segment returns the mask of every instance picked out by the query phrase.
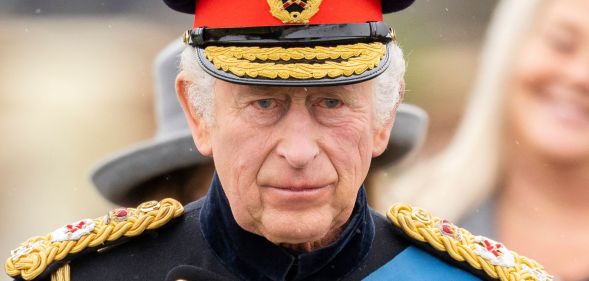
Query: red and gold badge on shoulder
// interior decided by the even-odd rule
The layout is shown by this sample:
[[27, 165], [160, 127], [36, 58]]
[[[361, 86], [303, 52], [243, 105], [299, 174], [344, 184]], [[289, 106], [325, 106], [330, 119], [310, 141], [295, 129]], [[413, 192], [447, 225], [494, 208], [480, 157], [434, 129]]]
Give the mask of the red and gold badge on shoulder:
[[163, 0], [174, 10], [196, 14], [193, 27], [184, 34], [184, 42], [195, 48], [196, 58], [205, 71], [216, 78], [235, 83], [246, 84], [284, 86], [295, 86], [332, 85], [356, 83], [371, 79], [384, 72], [390, 63], [390, 46], [395, 43], [393, 31], [383, 20], [383, 14], [403, 9], [410, 5], [414, 0], [358, 0], [350, 1], [328, 0], [256, 0], [248, 1], [226, 0], [200, 0], [196, 1], [176, 0]]

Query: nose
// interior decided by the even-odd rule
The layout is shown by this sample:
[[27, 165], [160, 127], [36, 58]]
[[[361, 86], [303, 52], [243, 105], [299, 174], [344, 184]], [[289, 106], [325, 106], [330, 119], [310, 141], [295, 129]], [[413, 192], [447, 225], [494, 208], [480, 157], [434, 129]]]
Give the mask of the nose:
[[280, 123], [280, 129], [276, 132], [280, 134], [280, 140], [276, 148], [277, 155], [285, 160], [290, 166], [296, 169], [302, 169], [309, 165], [320, 153], [318, 142], [317, 130], [315, 121], [305, 106], [300, 105], [291, 107]]

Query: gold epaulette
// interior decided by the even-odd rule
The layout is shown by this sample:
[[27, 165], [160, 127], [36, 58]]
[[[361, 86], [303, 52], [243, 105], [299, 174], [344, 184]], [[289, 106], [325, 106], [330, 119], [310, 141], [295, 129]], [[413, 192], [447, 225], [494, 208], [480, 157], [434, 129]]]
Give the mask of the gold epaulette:
[[111, 245], [117, 240], [124, 237], [134, 237], [140, 235], [146, 230], [152, 230], [162, 226], [183, 213], [183, 206], [176, 200], [168, 198], [160, 201], [149, 201], [141, 204], [136, 208], [120, 208], [112, 210], [106, 215], [95, 219], [84, 219], [62, 227], [45, 236], [39, 236], [31, 238], [12, 251], [5, 264], [5, 272], [12, 277], [20, 277], [25, 280], [31, 280], [41, 275], [50, 266], [54, 264], [63, 264], [58, 270], [52, 273], [51, 280], [69, 280], [69, 273], [68, 256], [92, 248], [99, 249]]
[[482, 236], [475, 236], [468, 231], [458, 227], [447, 220], [432, 216], [427, 210], [412, 207], [407, 204], [396, 204], [389, 209], [387, 215], [394, 225], [399, 228], [410, 238], [426, 244], [438, 251], [445, 252], [453, 259], [460, 262], [465, 262], [476, 270], [481, 270], [491, 278], [503, 281], [550, 281], [554, 280], [553, 276], [549, 275], [540, 264], [532, 260], [507, 249], [503, 244]]

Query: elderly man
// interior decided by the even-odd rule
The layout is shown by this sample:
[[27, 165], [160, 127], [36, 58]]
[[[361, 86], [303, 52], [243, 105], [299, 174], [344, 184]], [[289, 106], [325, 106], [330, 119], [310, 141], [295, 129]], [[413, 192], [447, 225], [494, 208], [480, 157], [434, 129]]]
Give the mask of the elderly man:
[[44, 236], [32, 238], [13, 251], [5, 266], [9, 275], [27, 280], [49, 277], [53, 280], [311, 280], [547, 280], [551, 278], [538, 264], [507, 249], [500, 243], [468, 232], [421, 209], [402, 204], [393, 206], [387, 214], [390, 222], [367, 207], [363, 183], [372, 160], [386, 149], [396, 109], [403, 97], [404, 61], [393, 34], [382, 20], [382, 14], [406, 8], [412, 1], [388, 0], [323, 1], [315, 0], [221, 1], [217, 0], [179, 1], [166, 0], [167, 4], [175, 9], [196, 14], [194, 28], [186, 33], [185, 40], [190, 46], [182, 53], [182, 71], [176, 79], [177, 93], [197, 148], [202, 154], [213, 158], [216, 171], [207, 197], [183, 207], [175, 200], [150, 201], [133, 208], [115, 209], [102, 218], [77, 221]]
[[[176, 97], [175, 85], [174, 81], [179, 72], [180, 56], [186, 45], [180, 40], [176, 39], [163, 49], [157, 57], [154, 64], [155, 74], [155, 114], [157, 118], [157, 133], [153, 138], [131, 146], [115, 153], [100, 162], [93, 170], [91, 178], [96, 188], [104, 198], [118, 205], [137, 205], [144, 201], [171, 197], [185, 204], [196, 200], [206, 194], [214, 172], [212, 159], [198, 153], [182, 109]], [[397, 110], [396, 117], [387, 148], [384, 153], [372, 161], [367, 181], [370, 181], [371, 174], [378, 173], [385, 167], [389, 167], [412, 155], [420, 146], [423, 141], [427, 124], [427, 115], [418, 107], [402, 103]], [[367, 192], [370, 196], [372, 186], [366, 186]]]

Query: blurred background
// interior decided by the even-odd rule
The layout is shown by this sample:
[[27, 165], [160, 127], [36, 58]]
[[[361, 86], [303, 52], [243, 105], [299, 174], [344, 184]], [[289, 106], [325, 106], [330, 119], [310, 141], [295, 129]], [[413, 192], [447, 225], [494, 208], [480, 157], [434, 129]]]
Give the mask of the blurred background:
[[[12, 249], [31, 236], [44, 235], [65, 224], [86, 217], [93, 218], [104, 214], [113, 206], [101, 197], [91, 184], [87, 176], [94, 165], [109, 154], [151, 137], [155, 132], [152, 63], [155, 56], [167, 43], [178, 38], [192, 23], [192, 16], [170, 11], [161, 1], [21, 0], [2, 0], [0, 4], [0, 221], [0, 257], [8, 257]], [[430, 115], [429, 135], [420, 156], [429, 155], [444, 146], [452, 134], [462, 111], [477, 64], [478, 53], [485, 28], [495, 4], [494, 0], [419, 0], [410, 8], [400, 13], [387, 16], [386, 20], [395, 27], [408, 63], [406, 102], [422, 106]], [[0, 280], [9, 279], [2, 274]]]

